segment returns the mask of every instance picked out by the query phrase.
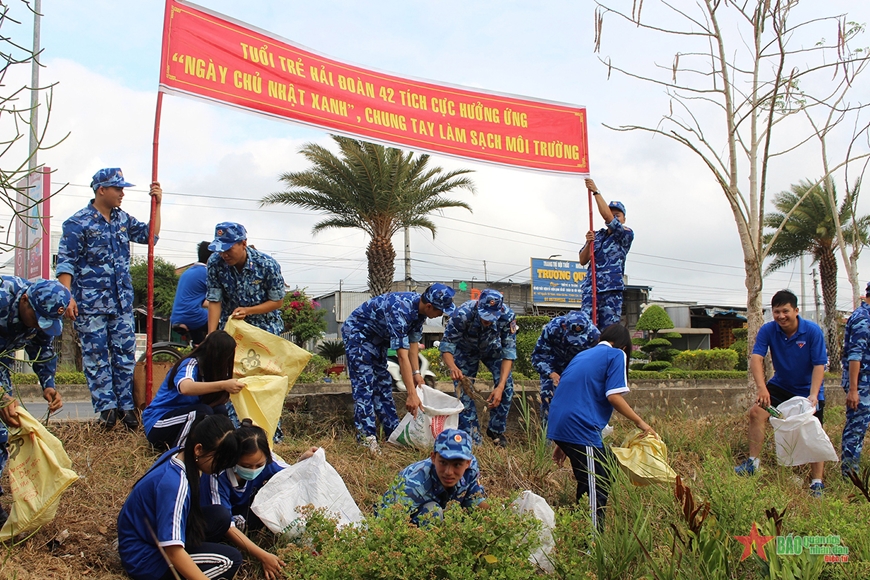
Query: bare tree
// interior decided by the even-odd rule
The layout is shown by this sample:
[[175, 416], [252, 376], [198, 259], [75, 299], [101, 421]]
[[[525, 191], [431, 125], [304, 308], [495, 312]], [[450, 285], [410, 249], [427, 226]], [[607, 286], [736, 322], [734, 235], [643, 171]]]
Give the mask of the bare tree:
[[[730, 205], [739, 235], [744, 258], [750, 351], [762, 322], [762, 266], [767, 253], [763, 241], [764, 215], [769, 163], [775, 158], [796, 152], [818, 136], [830, 137], [830, 131], [845, 119], [844, 113], [860, 111], [861, 105], [850, 105], [845, 98], [855, 76], [867, 64], [867, 53], [847, 49], [849, 43], [864, 31], [840, 15], [790, 20], [798, 5], [798, 0], [701, 0], [684, 9], [665, 0], [659, 0], [654, 16], [641, 0], [634, 0], [630, 14], [597, 2], [595, 25], [595, 50], [600, 50], [606, 17], [614, 16], [623, 24], [629, 23], [637, 30], [681, 43], [670, 65], [656, 64], [651, 71], [632, 70], [602, 57], [610, 75], [612, 70], [663, 89], [670, 99], [669, 109], [655, 125], [626, 125], [608, 128], [624, 131], [645, 131], [672, 139], [695, 153], [714, 176]], [[866, 148], [860, 151], [850, 148], [844, 159], [823, 168], [826, 177], [867, 156]], [[806, 122], [817, 109], [836, 112], [826, 125], [824, 121], [814, 127]]]

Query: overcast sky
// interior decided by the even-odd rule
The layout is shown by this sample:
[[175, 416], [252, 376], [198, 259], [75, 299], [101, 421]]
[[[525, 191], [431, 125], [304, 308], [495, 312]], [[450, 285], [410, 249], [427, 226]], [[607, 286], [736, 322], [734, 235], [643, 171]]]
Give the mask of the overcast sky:
[[[602, 126], [636, 123], [655, 125], [669, 107], [661, 89], [609, 73], [593, 51], [593, 2], [571, 1], [320, 1], [201, 0], [203, 6], [284, 37], [333, 58], [402, 75], [587, 106], [589, 122], [590, 168], [605, 197], [625, 202], [628, 222], [637, 235], [625, 269], [631, 284], [651, 285], [653, 298], [733, 305], [745, 305], [742, 259], [734, 218], [714, 179], [698, 159], [675, 143], [645, 134], [614, 132]], [[258, 199], [280, 189], [279, 173], [306, 167], [297, 150], [306, 142], [330, 143], [326, 132], [171, 95], [165, 99], [160, 137], [160, 179], [164, 188], [163, 229], [156, 253], [179, 266], [194, 261], [196, 242], [212, 238], [215, 222], [235, 220], [247, 226], [250, 243], [279, 260], [288, 285], [308, 288], [315, 295], [338, 289], [366, 289], [365, 235], [346, 229], [310, 234], [318, 215], [290, 207], [259, 208]], [[52, 231], [92, 197], [88, 185], [97, 168], [118, 165], [137, 187], [129, 189], [122, 208], [144, 221], [148, 212], [147, 195], [163, 14], [161, 1], [49, 0], [42, 3], [43, 82], [57, 82], [49, 134], [70, 137], [39, 159], [54, 169], [54, 188], [69, 184], [52, 202]], [[439, 279], [528, 281], [529, 257], [576, 259], [589, 219], [582, 179], [552, 176], [433, 156], [434, 165], [473, 168], [478, 194], [456, 193], [472, 206], [473, 213], [458, 209], [433, 217], [439, 229], [434, 240], [427, 232], [412, 232], [413, 278], [420, 280]], [[651, 68], [653, 61], [670, 67], [675, 48], [607, 16], [600, 55], [620, 65]], [[821, 174], [817, 147], [807, 147], [772, 164], [769, 179], [771, 195], [798, 180]], [[851, 10], [850, 20], [870, 21], [870, 2], [809, 3], [831, 15]], [[786, 286], [801, 291], [798, 267], [768, 276], [764, 297]], [[850, 309], [850, 290], [841, 264], [839, 307]], [[29, 25], [2, 30], [28, 45]], [[398, 279], [402, 277], [402, 235], [395, 237]], [[862, 282], [870, 276], [869, 257], [861, 262]], [[869, 95], [867, 80], [855, 94], [854, 100]], [[646, 2], [645, 15], [656, 16], [654, 2]], [[870, 214], [870, 200], [864, 199], [859, 210]], [[616, 2], [630, 11], [632, 2]], [[15, 74], [5, 84], [14, 86]]]

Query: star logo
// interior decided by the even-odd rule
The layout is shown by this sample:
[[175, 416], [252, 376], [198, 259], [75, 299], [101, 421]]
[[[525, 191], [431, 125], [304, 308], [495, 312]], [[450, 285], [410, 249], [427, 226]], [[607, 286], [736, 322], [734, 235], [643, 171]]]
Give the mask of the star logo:
[[766, 556], [763, 550], [764, 545], [774, 539], [774, 536], [763, 536], [758, 533], [756, 522], [753, 522], [750, 535], [746, 536], [735, 536], [733, 537], [745, 547], [740, 560], [741, 562], [750, 556], [752, 552], [752, 547], [754, 544], [756, 553], [759, 557], [766, 561]]
[[461, 443], [462, 441], [462, 436], [458, 434], [456, 435], [454, 435], [454, 441], [458, 443]]

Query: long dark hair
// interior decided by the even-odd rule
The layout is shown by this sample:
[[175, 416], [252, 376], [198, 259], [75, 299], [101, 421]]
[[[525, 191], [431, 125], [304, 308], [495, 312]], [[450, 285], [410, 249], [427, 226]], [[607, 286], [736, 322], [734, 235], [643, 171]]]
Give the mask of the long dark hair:
[[245, 456], [255, 453], [258, 450], [262, 451], [266, 458], [266, 466], [273, 461], [269, 445], [267, 433], [261, 427], [254, 425], [251, 419], [246, 418], [241, 421], [241, 426], [237, 429], [235, 434], [238, 441], [239, 448], [238, 453], [240, 459]]
[[610, 343], [613, 347], [622, 350], [629, 358], [632, 346], [630, 333], [626, 327], [617, 323], [606, 327], [601, 333], [599, 341], [605, 341]]
[[216, 330], [208, 335], [204, 340], [185, 357], [180, 360], [174, 365], [169, 374], [168, 383], [173, 384], [179, 368], [183, 362], [191, 358], [196, 358], [203, 382], [226, 380], [233, 376], [234, 357], [236, 342], [232, 336], [223, 330]]
[[225, 415], [207, 415], [195, 422], [184, 448], [184, 464], [189, 487], [190, 509], [187, 520], [186, 542], [193, 546], [201, 544], [204, 539], [204, 522], [200, 504], [200, 473], [195, 448], [198, 444], [202, 446], [201, 456], [213, 453], [212, 472], [218, 473], [235, 465], [239, 457], [239, 445], [234, 433], [234, 427], [231, 420]]

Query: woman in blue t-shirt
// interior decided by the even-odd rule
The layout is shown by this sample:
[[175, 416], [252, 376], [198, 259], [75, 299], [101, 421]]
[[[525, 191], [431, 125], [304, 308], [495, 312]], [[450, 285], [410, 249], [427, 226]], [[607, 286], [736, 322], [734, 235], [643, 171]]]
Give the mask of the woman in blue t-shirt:
[[218, 472], [237, 463], [238, 444], [230, 418], [220, 415], [203, 417], [195, 424], [183, 448], [176, 447], [163, 454], [134, 486], [118, 516], [118, 550], [124, 570], [135, 580], [171, 580], [180, 576], [186, 580], [233, 579], [242, 562], [242, 556], [235, 548], [219, 543], [226, 533], [230, 523], [227, 511], [217, 507], [200, 507], [200, 474]]
[[613, 324], [603, 330], [597, 345], [576, 355], [562, 373], [559, 384], [551, 403], [547, 435], [555, 443], [554, 460], [561, 465], [567, 457], [570, 461], [577, 484], [577, 502], [587, 493], [593, 522], [599, 530], [603, 529], [604, 511], [608, 496], [610, 478], [608, 472], [611, 454], [602, 442], [601, 431], [608, 423], [614, 409], [631, 421], [646, 434], [655, 434], [654, 430], [637, 415], [623, 397], [628, 391], [627, 360], [631, 350], [631, 339], [629, 331], [623, 325]]
[[214, 414], [227, 415], [226, 403], [230, 394], [239, 392], [245, 385], [233, 377], [234, 356], [236, 343], [232, 336], [221, 330], [212, 333], [188, 355], [176, 363], [167, 375], [154, 398], [141, 416], [148, 441], [155, 447], [165, 447], [182, 446], [194, 422], [201, 417]]

